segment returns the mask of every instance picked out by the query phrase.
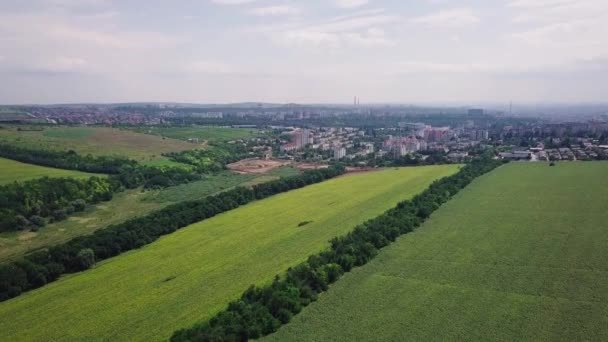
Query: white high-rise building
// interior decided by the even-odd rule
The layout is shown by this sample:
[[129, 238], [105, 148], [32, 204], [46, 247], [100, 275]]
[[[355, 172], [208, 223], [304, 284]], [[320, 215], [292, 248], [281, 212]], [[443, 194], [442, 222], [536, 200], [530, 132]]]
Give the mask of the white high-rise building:
[[346, 150], [344, 147], [338, 146], [336, 147], [334, 147], [334, 159], [338, 160], [344, 158], [346, 155]]

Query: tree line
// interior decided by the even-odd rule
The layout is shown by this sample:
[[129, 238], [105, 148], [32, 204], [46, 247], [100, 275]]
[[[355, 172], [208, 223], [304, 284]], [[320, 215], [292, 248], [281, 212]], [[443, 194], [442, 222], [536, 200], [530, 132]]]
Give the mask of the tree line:
[[73, 151], [57, 151], [30, 149], [11, 145], [0, 144], [0, 156], [23, 162], [50, 167], [98, 173], [108, 173], [109, 177], [93, 177], [84, 180], [67, 177], [61, 178], [50, 178], [46, 177], [0, 186], [0, 231], [20, 230], [29, 227], [36, 230], [43, 226], [49, 221], [60, 221], [75, 211], [83, 211], [87, 204], [92, 204], [112, 199], [113, 193], [142, 186], [146, 189], [164, 188], [201, 179], [201, 175], [183, 167], [152, 167], [141, 165], [134, 160], [118, 157], [80, 155]]
[[62, 220], [72, 213], [84, 210], [87, 204], [110, 200], [115, 190], [110, 182], [106, 179], [98, 177], [91, 177], [87, 179], [67, 178], [54, 178], [44, 177], [38, 179], [0, 186], [0, 232], [4, 231], [21, 230], [31, 226], [35, 231], [46, 224], [47, 220], [56, 221]]
[[97, 261], [106, 259], [148, 244], [165, 235], [191, 224], [214, 216], [253, 201], [332, 178], [344, 173], [344, 168], [335, 166], [325, 169], [307, 171], [300, 175], [283, 178], [254, 186], [249, 188], [240, 187], [198, 200], [175, 204], [142, 217], [129, 220], [98, 231], [91, 235], [74, 238], [66, 243], [51, 247], [46, 250], [30, 254], [18, 261], [0, 265], [0, 302], [16, 296], [23, 292], [40, 287], [55, 280], [62, 274], [78, 272], [87, 269]]
[[139, 164], [136, 161], [125, 158], [113, 156], [101, 156], [81, 155], [72, 150], [66, 151], [56, 151], [21, 147], [9, 144], [0, 144], [0, 157], [16, 160], [26, 163], [39, 165], [63, 169], [74, 170], [93, 173], [110, 174], [119, 174], [128, 166], [135, 167]]
[[257, 338], [273, 333], [282, 325], [287, 323], [306, 306], [317, 299], [318, 295], [327, 290], [329, 286], [354, 267], [364, 265], [377, 255], [380, 249], [395, 241], [398, 236], [412, 231], [428, 218], [434, 211], [477, 177], [498, 167], [502, 163], [487, 156], [472, 162], [464, 167], [456, 174], [434, 182], [427, 190], [410, 200], [402, 202], [385, 213], [356, 227], [349, 234], [331, 240], [329, 250], [310, 256], [307, 261], [293, 268], [289, 268], [284, 276], [276, 276], [272, 284], [260, 287], [252, 286], [242, 294], [241, 298], [230, 303], [227, 308], [207, 321], [199, 323], [188, 329], [176, 331], [171, 338], [172, 342], [189, 341], [244, 341]]
[[3, 157], [27, 163], [64, 169], [95, 173], [109, 174], [113, 188], [119, 190], [123, 188], [131, 189], [141, 186], [145, 188], [159, 188], [181, 184], [200, 179], [201, 176], [184, 167], [155, 167], [143, 165], [134, 160], [116, 156], [103, 156], [81, 155], [72, 150], [66, 151], [57, 151], [20, 147], [8, 144], [0, 144], [0, 157]]
[[209, 143], [210, 148], [189, 150], [178, 152], [165, 153], [164, 155], [173, 161], [193, 166], [198, 173], [207, 173], [219, 171], [225, 169], [226, 165], [245, 158], [261, 157], [262, 155], [260, 151], [265, 149], [266, 144], [253, 139], [246, 141], [239, 141], [232, 143], [223, 143], [217, 142]]
[[193, 166], [198, 173], [207, 173], [216, 172], [225, 169], [226, 165], [247, 157], [253, 157], [254, 155], [249, 155], [250, 149], [247, 145], [238, 143], [240, 144], [214, 143], [211, 148], [190, 150], [178, 152], [174, 152], [163, 154], [173, 161]]

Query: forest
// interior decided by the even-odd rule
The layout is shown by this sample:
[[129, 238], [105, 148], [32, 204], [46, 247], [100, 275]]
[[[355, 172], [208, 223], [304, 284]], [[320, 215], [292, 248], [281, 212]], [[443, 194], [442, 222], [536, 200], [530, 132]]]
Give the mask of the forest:
[[132, 159], [114, 156], [103, 156], [81, 155], [72, 150], [66, 151], [57, 151], [33, 149], [4, 144], [0, 144], [0, 156], [27, 163], [70, 170], [106, 174], [110, 174], [110, 181], [115, 189], [126, 188], [130, 189], [142, 186], [146, 188], [155, 188], [166, 187], [181, 184], [200, 179], [200, 175], [182, 167], [155, 167], [143, 165]]
[[142, 165], [133, 160], [119, 157], [80, 155], [73, 151], [57, 151], [30, 149], [10, 145], [0, 144], [0, 156], [27, 163], [64, 169], [109, 174], [109, 178], [102, 175], [85, 180], [68, 177], [60, 178], [50, 178], [46, 177], [0, 186], [0, 231], [20, 230], [29, 227], [37, 229], [45, 225], [47, 221], [59, 221], [76, 211], [84, 210], [84, 205], [110, 200], [113, 193], [128, 189], [133, 189], [141, 186], [145, 189], [153, 189], [169, 187], [201, 179], [201, 175], [183, 167], [154, 167]]
[[76, 238], [63, 244], [51, 247], [47, 250], [33, 253], [16, 262], [0, 265], [0, 302], [19, 295], [23, 292], [40, 287], [55, 280], [62, 274], [82, 271], [91, 267], [94, 263], [146, 245], [165, 235], [196, 222], [206, 219], [253, 201], [322, 181], [341, 175], [345, 172], [344, 167], [336, 166], [325, 169], [307, 171], [300, 175], [283, 178], [247, 188], [241, 187], [199, 200], [178, 203], [139, 218], [134, 219], [97, 231], [92, 235]]
[[173, 341], [244, 341], [257, 338], [273, 333], [282, 325], [287, 323], [306, 306], [317, 299], [318, 295], [327, 290], [329, 286], [354, 267], [362, 266], [376, 256], [380, 249], [395, 241], [398, 236], [411, 232], [429, 217], [434, 211], [477, 177], [488, 172], [501, 165], [501, 161], [493, 160], [487, 155], [466, 165], [456, 174], [434, 182], [427, 190], [410, 200], [399, 203], [396, 207], [379, 216], [364, 223], [345, 236], [332, 239], [330, 249], [309, 257], [307, 261], [295, 267], [288, 269], [284, 276], [276, 276], [274, 281], [269, 285], [260, 287], [252, 286], [237, 300], [230, 303], [228, 307], [209, 320], [198, 324], [193, 327], [175, 332], [171, 339]]
[[23, 182], [15, 182], [0, 187], [0, 232], [24, 229], [29, 226], [36, 230], [45, 225], [48, 219], [55, 221], [60, 221], [75, 212], [84, 210], [86, 205], [110, 200], [115, 189], [106, 178], [96, 177], [91, 177], [87, 179], [79, 179], [70, 177], [62, 178], [54, 178], [45, 177]]
[[210, 173], [219, 171], [225, 168], [227, 164], [232, 163], [244, 158], [260, 156], [251, 152], [250, 144], [241, 144], [217, 143], [210, 144], [212, 148], [190, 150], [178, 152], [167, 153], [163, 155], [173, 161], [194, 166], [197, 173]]

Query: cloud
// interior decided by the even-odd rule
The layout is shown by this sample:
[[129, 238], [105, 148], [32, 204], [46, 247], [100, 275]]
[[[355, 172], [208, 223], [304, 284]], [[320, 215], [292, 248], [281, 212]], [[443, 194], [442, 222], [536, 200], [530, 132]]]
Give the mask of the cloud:
[[528, 48], [544, 49], [544, 54], [549, 54], [566, 59], [579, 59], [600, 57], [608, 55], [608, 47], [604, 32], [608, 31], [608, 1], [602, 0], [588, 0], [584, 1], [566, 0], [519, 0], [511, 2], [507, 5], [517, 11], [511, 21], [516, 25], [525, 25], [523, 29], [505, 34], [505, 39], [514, 44], [524, 44]]
[[265, 27], [259, 28], [259, 31], [269, 36], [274, 42], [284, 46], [301, 47], [316, 47], [333, 48], [385, 46], [392, 46], [396, 43], [389, 38], [382, 26], [400, 20], [395, 16], [383, 14], [379, 12], [368, 12], [366, 13], [360, 13], [353, 16], [343, 16], [319, 23], [306, 25], [286, 25], [275, 27]]
[[240, 5], [253, 3], [257, 1], [258, 0], [211, 0], [211, 2], [216, 4], [223, 5]]
[[58, 73], [71, 72], [75, 72], [87, 70], [91, 70], [88, 62], [82, 58], [74, 57], [59, 57], [44, 61], [38, 65], [34, 65], [32, 68], [33, 70], [43, 72]]
[[360, 7], [364, 5], [368, 4], [369, 0], [335, 0], [335, 5], [340, 8], [344, 8], [348, 9]]
[[93, 6], [99, 5], [103, 5], [107, 4], [110, 0], [45, 0], [43, 1], [53, 5], [63, 6], [70, 7]]
[[411, 22], [415, 24], [420, 24], [432, 27], [445, 28], [452, 28], [470, 26], [478, 24], [480, 19], [473, 10], [466, 8], [461, 8], [455, 9], [442, 10], [432, 14], [411, 19]]
[[277, 5], [275, 6], [270, 6], [254, 8], [248, 11], [250, 14], [258, 16], [273, 16], [288, 15], [292, 15], [300, 13], [301, 9], [297, 7], [288, 5]]
[[522, 8], [538, 8], [549, 7], [559, 5], [567, 4], [580, 1], [578, 0], [575, 1], [571, 0], [517, 0], [511, 1], [508, 5], [509, 7]]
[[197, 73], [212, 74], [226, 74], [235, 73], [236, 71], [233, 67], [226, 63], [222, 62], [215, 61], [199, 60], [201, 61], [196, 61], [189, 64], [184, 68], [185, 72]]
[[442, 63], [423, 61], [405, 61], [397, 64], [394, 68], [395, 72], [402, 73], [454, 73], [483, 72], [498, 68], [487, 65], [475, 64]]
[[480, 75], [484, 74], [499, 75], [550, 75], [570, 73], [589, 72], [595, 71], [602, 72], [608, 71], [608, 58], [590, 58], [558, 62], [543, 62], [541, 63], [529, 61], [520, 65], [497, 63], [459, 63], [420, 61], [408, 61], [397, 63], [390, 68], [397, 73], [428, 73], [451, 74], [473, 74]]
[[131, 72], [161, 70], [166, 67], [162, 60], [167, 53], [188, 40], [184, 37], [142, 30], [138, 31], [118, 27], [111, 17], [91, 15], [87, 16], [48, 14], [2, 13], [0, 17], [0, 31], [5, 36], [0, 38], [5, 46], [10, 43], [10, 49], [2, 50], [5, 60], [2, 64], [3, 71], [34, 73], [102, 73], [115, 74], [123, 72]]

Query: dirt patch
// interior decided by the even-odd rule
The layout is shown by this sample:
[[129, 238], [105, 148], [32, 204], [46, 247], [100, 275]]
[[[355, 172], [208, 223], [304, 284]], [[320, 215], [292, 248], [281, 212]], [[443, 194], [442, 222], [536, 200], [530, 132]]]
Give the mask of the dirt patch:
[[254, 158], [256, 159], [247, 159], [243, 160], [227, 165], [229, 169], [235, 172], [242, 174], [262, 174], [272, 170], [276, 168], [290, 164], [290, 161], [265, 160]]
[[296, 167], [301, 171], [312, 170], [320, 169], [324, 169], [329, 167], [330, 166], [326, 164], [312, 163], [297, 163]]

